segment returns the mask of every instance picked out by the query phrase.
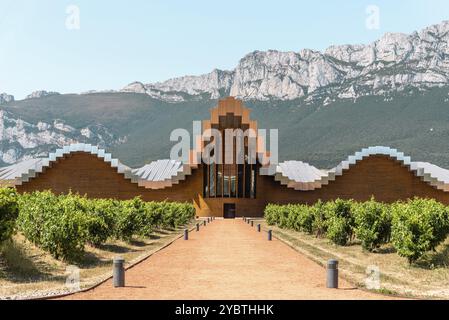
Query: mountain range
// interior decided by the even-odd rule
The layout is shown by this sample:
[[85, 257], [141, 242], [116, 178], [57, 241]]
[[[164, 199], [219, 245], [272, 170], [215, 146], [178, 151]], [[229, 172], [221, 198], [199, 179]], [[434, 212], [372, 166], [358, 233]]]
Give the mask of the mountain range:
[[[449, 129], [447, 125], [449, 118], [449, 22], [445, 21], [411, 34], [388, 33], [372, 44], [331, 46], [323, 52], [306, 49], [297, 52], [255, 51], [242, 58], [233, 70], [214, 70], [206, 75], [180, 77], [157, 83], [132, 82], [121, 89], [104, 92], [89, 91], [81, 94], [61, 94], [42, 90], [31, 93], [26, 99], [17, 101], [9, 94], [0, 94], [0, 162], [7, 164], [47, 152], [70, 141], [76, 141], [99, 144], [110, 150], [126, 164], [136, 166], [155, 159], [168, 157], [170, 148], [169, 132], [176, 127], [190, 128], [192, 121], [208, 118], [208, 110], [214, 106], [217, 99], [230, 95], [244, 100], [253, 111], [253, 118], [259, 121], [260, 127], [280, 129], [280, 153], [282, 159], [298, 159], [323, 167], [330, 167], [362, 147], [377, 144], [395, 147], [419, 160], [449, 166], [449, 158], [446, 154]], [[67, 131], [61, 130], [61, 124], [71, 129]]]

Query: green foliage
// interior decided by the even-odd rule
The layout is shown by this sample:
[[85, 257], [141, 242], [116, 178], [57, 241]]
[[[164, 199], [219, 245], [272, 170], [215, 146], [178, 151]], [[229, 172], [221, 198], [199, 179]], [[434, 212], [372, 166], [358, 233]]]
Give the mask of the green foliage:
[[408, 259], [411, 264], [427, 252], [436, 248], [449, 235], [449, 208], [434, 200], [416, 198], [405, 202], [398, 202], [391, 204], [387, 204], [376, 202], [373, 197], [370, 201], [359, 203], [349, 200], [337, 200], [324, 203], [320, 201], [311, 206], [305, 205], [284, 205], [268, 204], [264, 212], [267, 224], [309, 233], [313, 233], [317, 236], [325, 236], [334, 243], [338, 245], [346, 245], [356, 238], [361, 241], [362, 247], [367, 250], [372, 251], [383, 244], [391, 243], [399, 255]]
[[353, 207], [355, 222], [355, 235], [362, 243], [362, 247], [368, 251], [372, 251], [380, 246], [381, 244], [388, 243], [390, 239], [391, 227], [391, 216], [389, 206], [385, 204], [377, 202], [373, 198], [369, 201], [357, 204]]
[[279, 215], [278, 213], [281, 206], [274, 204], [268, 204], [265, 208], [264, 212], [264, 216], [267, 224], [270, 225], [274, 225], [279, 224]]
[[19, 208], [18, 227], [28, 240], [39, 246], [41, 245], [41, 237], [45, 230], [46, 225], [43, 225], [47, 219], [53, 215], [57, 215], [56, 208], [58, 200], [55, 195], [48, 191], [40, 192], [37, 191], [29, 194], [26, 193], [19, 197]]
[[87, 211], [90, 215], [88, 226], [88, 242], [94, 246], [98, 246], [104, 243], [110, 238], [115, 236], [116, 224], [116, 217], [120, 211], [120, 202], [116, 200], [108, 199], [94, 199], [88, 201], [88, 211]]
[[305, 205], [291, 205], [293, 204], [282, 206], [283, 205], [268, 204], [265, 209], [265, 219], [269, 225], [273, 225], [277, 224], [280, 228], [288, 228], [300, 231], [308, 232], [312, 232], [312, 225], [314, 217], [313, 214], [313, 210], [309, 207]]
[[176, 226], [179, 226], [184, 225], [189, 222], [189, 221], [195, 217], [195, 211], [194, 207], [190, 204], [186, 203], [181, 203], [171, 202], [170, 205], [171, 205], [173, 209], [172, 210], [176, 212], [175, 218], [175, 222]]
[[353, 235], [354, 221], [354, 217], [352, 213], [353, 201], [349, 200], [345, 200], [337, 199], [337, 200], [326, 203], [325, 207], [326, 231], [326, 236], [334, 243], [338, 245], [346, 245], [351, 240]]
[[312, 233], [312, 229], [314, 218], [314, 207], [312, 207], [305, 205], [294, 205], [291, 211], [291, 215], [296, 215], [296, 220], [294, 216], [290, 218], [294, 220], [294, 229], [298, 231], [302, 231], [308, 233]]
[[79, 202], [77, 196], [62, 196], [58, 197], [48, 191], [42, 192], [35, 192], [21, 196], [19, 202], [19, 215], [18, 224], [20, 229], [26, 238], [50, 253], [55, 257], [70, 260], [77, 258], [83, 252], [87, 234], [82, 206]]
[[448, 209], [443, 205], [434, 200], [420, 199], [416, 198], [405, 203], [401, 202], [397, 203], [392, 206], [392, 242], [399, 255], [408, 259], [409, 263], [412, 263], [419, 259], [426, 251], [432, 250], [445, 239], [449, 231], [449, 224]]
[[[326, 108], [322, 108], [322, 102], [319, 98], [316, 103], [304, 101], [305, 97], [298, 99], [284, 101], [273, 99], [265, 101], [249, 100], [244, 103], [252, 110], [252, 118], [264, 124], [264, 128], [279, 128], [282, 140], [279, 146], [280, 161], [291, 159], [299, 159], [320, 168], [331, 168], [357, 150], [370, 145], [387, 145], [399, 149], [413, 158], [421, 158], [443, 167], [449, 167], [449, 159], [445, 153], [447, 141], [446, 137], [447, 121], [443, 115], [447, 115], [447, 103], [443, 102], [448, 95], [449, 85], [439, 88], [430, 88], [425, 91], [419, 91], [411, 88], [394, 94], [388, 100], [382, 96], [362, 96], [357, 99], [337, 99]], [[11, 102], [1, 108], [26, 121], [35, 123], [39, 121], [50, 122], [57, 118], [62, 119], [71, 126], [79, 128], [85, 127], [93, 122], [105, 125], [115, 136], [129, 136], [127, 143], [114, 146], [114, 153], [119, 159], [133, 167], [141, 167], [147, 159], [160, 159], [167, 156], [170, 146], [166, 140], [173, 128], [190, 128], [192, 120], [210, 118], [208, 110], [218, 102], [205, 97], [198, 99], [185, 95], [185, 101], [175, 102], [164, 102], [143, 94], [133, 93], [95, 93], [81, 95], [67, 94], [55, 95], [34, 99], [27, 99]], [[322, 139], [324, 122], [326, 126], [326, 139]], [[41, 146], [50, 152], [55, 146]], [[407, 106], [407, 116], [404, 116], [404, 106]], [[429, 133], [429, 128], [435, 129]]]
[[145, 211], [143, 201], [137, 197], [131, 200], [122, 201], [116, 215], [115, 227], [114, 234], [116, 238], [121, 240], [130, 241], [133, 235], [140, 235], [143, 233], [145, 233], [143, 223], [144, 219], [143, 218]]
[[114, 238], [129, 241], [135, 236], [149, 236], [154, 229], [163, 227], [168, 219], [171, 226], [175, 227], [188, 223], [194, 216], [194, 210], [193, 205], [186, 203], [152, 202], [146, 203], [137, 197], [131, 200], [121, 201], [109, 199], [92, 199], [72, 194], [56, 196], [49, 191], [41, 192], [37, 191], [29, 194], [24, 194], [19, 197], [19, 211], [18, 226], [26, 238], [58, 259], [73, 260], [78, 258], [83, 252], [86, 244], [98, 246], [104, 243], [110, 238]]
[[326, 234], [327, 230], [326, 217], [326, 207], [324, 203], [320, 200], [318, 200], [312, 208], [311, 207], [313, 217], [312, 226], [312, 231], [317, 235], [315, 236], [320, 237]]
[[0, 243], [11, 238], [15, 230], [16, 221], [18, 214], [18, 196], [14, 188], [1, 188], [0, 191]]

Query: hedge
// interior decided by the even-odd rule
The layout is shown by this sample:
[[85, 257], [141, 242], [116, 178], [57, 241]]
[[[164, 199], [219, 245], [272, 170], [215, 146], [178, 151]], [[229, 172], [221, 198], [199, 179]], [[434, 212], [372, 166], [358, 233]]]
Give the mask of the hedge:
[[330, 240], [336, 244], [341, 245], [346, 245], [353, 238], [354, 220], [354, 216], [352, 212], [353, 207], [354, 203], [350, 200], [345, 200], [337, 199], [337, 200], [326, 203], [324, 207], [324, 215], [325, 221], [326, 235]]
[[430, 250], [434, 250], [437, 245], [446, 239], [449, 229], [449, 217], [447, 208], [434, 200], [415, 199], [406, 203], [396, 203], [391, 207], [392, 213], [392, 242], [399, 255], [405, 257], [411, 263], [417, 260], [426, 252]]
[[338, 199], [334, 201], [324, 202], [319, 201], [313, 205], [291, 204], [286, 205], [268, 204], [265, 210], [265, 219], [268, 224], [316, 235], [318, 237], [326, 237], [336, 245], [346, 245], [356, 239], [360, 241], [363, 248], [372, 252], [383, 244], [391, 243], [399, 255], [406, 258], [412, 264], [427, 252], [434, 249], [446, 239], [449, 233], [449, 208], [434, 200], [417, 198], [403, 202], [398, 202], [391, 204], [380, 203], [373, 198], [369, 201], [361, 202]]
[[17, 222], [19, 229], [25, 236], [29, 240], [58, 259], [71, 260], [78, 259], [83, 252], [86, 244], [99, 246], [111, 238], [129, 241], [135, 236], [149, 236], [155, 229], [167, 227], [176, 227], [188, 223], [194, 216], [193, 204], [183, 203], [155, 202], [145, 202], [137, 197], [131, 200], [122, 201], [110, 199], [91, 199], [78, 195], [72, 194], [56, 196], [49, 191], [26, 193], [18, 197], [19, 214]]
[[371, 251], [390, 241], [391, 227], [391, 215], [390, 206], [376, 201], [372, 198], [371, 200], [363, 203], [355, 204], [353, 209], [355, 221], [354, 222], [355, 235], [361, 242], [364, 249]]
[[11, 238], [15, 230], [15, 226], [18, 213], [18, 196], [14, 188], [1, 188], [0, 191], [0, 244], [5, 241]]

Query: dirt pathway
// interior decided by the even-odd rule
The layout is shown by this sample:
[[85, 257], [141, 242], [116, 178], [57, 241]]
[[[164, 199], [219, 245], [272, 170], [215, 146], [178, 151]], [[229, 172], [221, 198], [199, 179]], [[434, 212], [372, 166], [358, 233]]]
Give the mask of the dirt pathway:
[[355, 289], [340, 279], [340, 289], [326, 289], [325, 284], [326, 270], [278, 240], [267, 241], [267, 234], [263, 232], [259, 233], [240, 219], [234, 220], [216, 220], [204, 227], [198, 232], [191, 232], [187, 242], [181, 238], [168, 247], [127, 271], [125, 288], [112, 288], [112, 279], [89, 291], [65, 297], [67, 299], [384, 299], [388, 297]]

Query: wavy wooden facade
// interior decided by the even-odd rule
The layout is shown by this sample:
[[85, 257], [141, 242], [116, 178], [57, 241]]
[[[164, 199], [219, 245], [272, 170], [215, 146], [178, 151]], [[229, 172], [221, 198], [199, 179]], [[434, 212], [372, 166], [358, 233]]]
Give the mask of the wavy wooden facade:
[[[361, 200], [367, 200], [373, 196], [380, 201], [390, 202], [407, 199], [416, 196], [436, 199], [449, 205], [449, 192], [435, 188], [397, 160], [385, 155], [372, 155], [345, 169], [343, 174], [317, 189], [306, 191], [291, 189], [275, 180], [274, 176], [260, 174], [260, 164], [248, 169], [246, 163], [240, 167], [236, 166], [227, 168], [209, 167], [200, 161], [199, 154], [206, 145], [199, 143], [197, 150], [192, 150], [191, 156], [199, 162], [191, 165], [191, 173], [176, 184], [160, 189], [145, 188], [133, 182], [123, 173], [118, 173], [110, 164], [91, 154], [81, 151], [69, 153], [53, 162], [41, 173], [16, 186], [18, 192], [29, 192], [35, 190], [51, 190], [56, 193], [76, 192], [95, 198], [106, 198], [129, 199], [139, 195], [144, 200], [188, 201], [194, 203], [198, 216], [262, 216], [265, 206], [269, 203], [313, 203], [319, 200], [330, 200], [338, 198]], [[231, 98], [220, 100], [217, 107], [211, 110], [211, 119], [203, 121], [203, 130], [213, 128], [220, 130], [227, 128], [257, 129], [257, 122], [250, 119], [250, 110], [244, 107], [241, 101]], [[263, 149], [264, 143], [257, 137], [257, 152], [266, 156], [270, 154]], [[255, 174], [254, 191], [251, 187], [252, 180], [244, 174], [252, 174], [252, 169]], [[221, 181], [221, 190], [218, 189], [217, 181]], [[232, 196], [232, 186], [234, 186], [234, 193]], [[214, 180], [211, 185], [211, 174]]]

